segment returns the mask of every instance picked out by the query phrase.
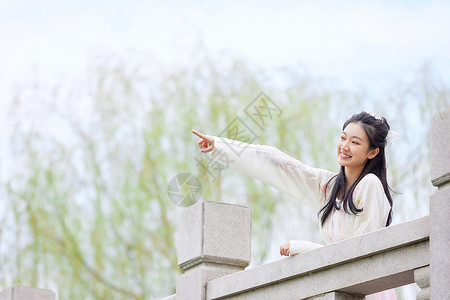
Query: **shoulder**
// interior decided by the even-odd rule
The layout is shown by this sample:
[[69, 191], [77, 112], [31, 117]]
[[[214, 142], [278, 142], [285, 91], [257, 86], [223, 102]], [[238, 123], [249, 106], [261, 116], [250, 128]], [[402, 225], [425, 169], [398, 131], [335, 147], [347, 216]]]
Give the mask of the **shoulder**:
[[380, 203], [388, 202], [385, 194], [383, 186], [379, 178], [374, 174], [371, 173], [364, 176], [355, 188], [354, 195], [353, 194], [355, 204], [359, 209], [369, 204]]
[[366, 188], [374, 188], [378, 187], [383, 188], [382, 184], [380, 180], [375, 174], [371, 173], [365, 175], [358, 184], [358, 185], [361, 188], [365, 187]]

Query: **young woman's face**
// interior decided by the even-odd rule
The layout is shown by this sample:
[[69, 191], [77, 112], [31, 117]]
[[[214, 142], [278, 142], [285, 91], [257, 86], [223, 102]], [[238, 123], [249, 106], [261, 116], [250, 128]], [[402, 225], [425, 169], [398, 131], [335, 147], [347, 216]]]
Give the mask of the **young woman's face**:
[[360, 169], [361, 173], [364, 167], [367, 160], [375, 157], [378, 152], [378, 148], [369, 151], [370, 142], [363, 128], [360, 124], [356, 123], [349, 123], [344, 129], [337, 143], [337, 147], [338, 163], [342, 166], [347, 168]]

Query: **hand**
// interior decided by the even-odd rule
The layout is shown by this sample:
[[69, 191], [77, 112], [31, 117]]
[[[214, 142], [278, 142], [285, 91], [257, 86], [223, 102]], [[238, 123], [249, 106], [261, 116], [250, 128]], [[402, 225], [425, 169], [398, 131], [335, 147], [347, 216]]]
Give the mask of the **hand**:
[[280, 255], [289, 256], [290, 254], [290, 242], [288, 242], [280, 246]]
[[202, 134], [194, 130], [192, 130], [192, 134], [193, 133], [199, 137], [201, 138], [198, 142], [198, 144], [201, 150], [201, 152], [206, 153], [212, 151], [214, 148], [214, 139], [212, 136], [208, 135]]

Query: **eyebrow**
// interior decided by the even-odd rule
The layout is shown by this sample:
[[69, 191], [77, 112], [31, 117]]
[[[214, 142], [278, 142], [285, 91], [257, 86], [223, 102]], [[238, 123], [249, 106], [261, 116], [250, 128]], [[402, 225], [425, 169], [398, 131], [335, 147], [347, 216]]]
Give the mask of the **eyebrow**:
[[[357, 136], [353, 136], [350, 138], [356, 138], [364, 142], [365, 141], [361, 138]], [[346, 131], [342, 131], [343, 134], [347, 135], [348, 134], [344, 132]]]

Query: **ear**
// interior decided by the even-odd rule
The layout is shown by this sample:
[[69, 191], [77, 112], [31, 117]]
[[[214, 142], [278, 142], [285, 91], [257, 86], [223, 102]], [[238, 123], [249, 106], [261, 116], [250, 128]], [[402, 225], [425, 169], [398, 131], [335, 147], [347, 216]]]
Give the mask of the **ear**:
[[380, 149], [378, 148], [379, 147], [375, 148], [369, 151], [368, 158], [368, 159], [372, 159], [379, 153]]

